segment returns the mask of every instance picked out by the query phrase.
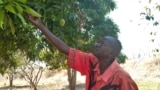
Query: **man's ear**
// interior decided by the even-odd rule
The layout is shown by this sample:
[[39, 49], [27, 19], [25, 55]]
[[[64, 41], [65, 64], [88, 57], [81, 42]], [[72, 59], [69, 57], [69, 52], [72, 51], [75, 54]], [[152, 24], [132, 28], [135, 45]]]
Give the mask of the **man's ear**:
[[115, 56], [114, 55], [113, 52], [110, 52], [108, 56], [111, 57]]
[[113, 52], [110, 52], [108, 56], [111, 58], [116, 58], [115, 54], [116, 56], [115, 52], [111, 51]]

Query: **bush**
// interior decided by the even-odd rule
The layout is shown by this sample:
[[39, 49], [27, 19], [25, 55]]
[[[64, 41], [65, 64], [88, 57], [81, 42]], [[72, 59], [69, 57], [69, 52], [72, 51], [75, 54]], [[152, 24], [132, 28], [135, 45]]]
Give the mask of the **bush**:
[[124, 54], [122, 53], [121, 52], [117, 58], [118, 60], [117, 59], [118, 63], [125, 63], [125, 61], [127, 58], [128, 57]]

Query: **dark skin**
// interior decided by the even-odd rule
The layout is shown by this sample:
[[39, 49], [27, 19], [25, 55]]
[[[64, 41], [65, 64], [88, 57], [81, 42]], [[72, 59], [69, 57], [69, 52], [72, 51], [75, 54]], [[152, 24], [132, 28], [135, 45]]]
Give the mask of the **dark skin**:
[[[101, 74], [108, 68], [118, 55], [120, 51], [119, 49], [118, 51], [117, 44], [118, 43], [116, 43], [114, 38], [110, 37], [106, 37], [101, 40], [100, 41], [100, 42], [95, 45], [95, 51], [92, 53], [98, 58], [100, 65], [100, 72]], [[121, 49], [121, 46], [120, 47]]]
[[[112, 44], [114, 44], [114, 39], [110, 37], [105, 37], [105, 38], [100, 41], [100, 42], [95, 45], [95, 51], [92, 53], [98, 58], [100, 65], [100, 73], [103, 74], [103, 73], [111, 64], [115, 59], [115, 57], [118, 55], [114, 54], [118, 52], [119, 51], [113, 50], [114, 48]], [[61, 40], [53, 34], [44, 26], [39, 18], [31, 16], [31, 15], [26, 14], [25, 17], [40, 30], [41, 30], [41, 31], [47, 38], [51, 43], [53, 45], [60, 51], [65, 54], [68, 55], [69, 49], [70, 47], [67, 45]]]

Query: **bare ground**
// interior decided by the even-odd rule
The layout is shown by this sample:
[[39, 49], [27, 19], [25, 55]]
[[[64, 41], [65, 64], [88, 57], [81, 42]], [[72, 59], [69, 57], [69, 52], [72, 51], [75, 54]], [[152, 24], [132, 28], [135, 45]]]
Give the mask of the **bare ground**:
[[[160, 59], [156, 59], [152, 60], [148, 59], [141, 59], [137, 60], [127, 60], [125, 64], [121, 64], [121, 65], [132, 77], [136, 82], [141, 81], [153, 81], [160, 82]], [[67, 72], [66, 70], [56, 71], [52, 71], [46, 70], [43, 74], [41, 79], [39, 83], [38, 90], [69, 90], [68, 87]], [[16, 78], [14, 81], [14, 85], [13, 90], [32, 90], [34, 89], [30, 89], [28, 82], [27, 83], [24, 79]], [[80, 73], [78, 73], [77, 76], [77, 81], [76, 90], [84, 90], [85, 77], [80, 75]], [[7, 76], [0, 76], [0, 90], [9, 90], [8, 87], [9, 84], [7, 78], [4, 78]]]

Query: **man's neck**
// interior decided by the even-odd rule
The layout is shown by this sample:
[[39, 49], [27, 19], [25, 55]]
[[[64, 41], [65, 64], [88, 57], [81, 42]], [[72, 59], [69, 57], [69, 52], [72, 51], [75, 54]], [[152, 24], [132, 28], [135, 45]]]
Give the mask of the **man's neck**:
[[103, 74], [106, 70], [112, 63], [114, 60], [99, 60], [100, 66], [100, 74]]

